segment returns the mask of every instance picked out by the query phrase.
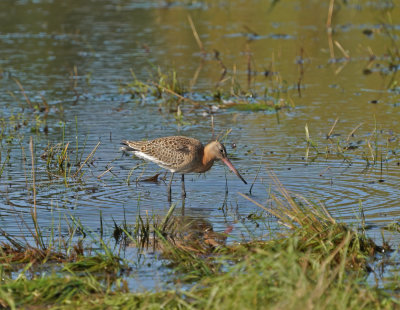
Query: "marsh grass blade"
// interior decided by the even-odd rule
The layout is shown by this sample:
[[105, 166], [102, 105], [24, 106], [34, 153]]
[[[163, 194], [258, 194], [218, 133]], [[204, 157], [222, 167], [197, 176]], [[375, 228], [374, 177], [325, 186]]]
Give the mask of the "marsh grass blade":
[[84, 166], [94, 155], [101, 142], [98, 142], [97, 144], [85, 160], [80, 166], [77, 171], [76, 171], [72, 177], [75, 178], [78, 174], [80, 171]]

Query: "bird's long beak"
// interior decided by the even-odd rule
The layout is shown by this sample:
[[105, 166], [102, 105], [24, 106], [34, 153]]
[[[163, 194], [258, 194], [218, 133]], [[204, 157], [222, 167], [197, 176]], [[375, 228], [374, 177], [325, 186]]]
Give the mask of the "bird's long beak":
[[220, 159], [231, 169], [229, 170], [232, 170], [246, 185], [247, 183], [240, 174], [237, 170], [232, 164], [229, 160], [228, 158], [224, 158]]

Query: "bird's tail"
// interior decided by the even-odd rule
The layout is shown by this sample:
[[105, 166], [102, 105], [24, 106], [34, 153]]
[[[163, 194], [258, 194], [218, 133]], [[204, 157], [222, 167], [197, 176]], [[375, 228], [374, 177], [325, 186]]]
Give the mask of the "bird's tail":
[[133, 147], [132, 146], [129, 141], [125, 140], [123, 140], [122, 142], [121, 140], [122, 147], [120, 147], [120, 151], [125, 152], [123, 153], [128, 153], [137, 151], [138, 150]]

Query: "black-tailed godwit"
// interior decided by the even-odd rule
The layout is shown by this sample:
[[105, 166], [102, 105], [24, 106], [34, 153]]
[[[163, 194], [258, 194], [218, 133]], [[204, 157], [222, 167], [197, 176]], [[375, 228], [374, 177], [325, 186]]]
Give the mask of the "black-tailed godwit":
[[213, 141], [204, 146], [199, 140], [183, 136], [170, 136], [147, 141], [133, 141], [123, 140], [121, 150], [132, 153], [138, 157], [148, 160], [155, 163], [161, 167], [170, 170], [172, 174], [168, 187], [168, 201], [171, 202], [171, 185], [175, 173], [182, 173], [182, 198], [186, 197], [184, 182], [184, 174], [193, 172], [202, 173], [208, 171], [216, 160], [222, 160], [246, 185], [247, 183], [232, 164], [227, 157], [226, 149], [223, 144], [217, 141]]

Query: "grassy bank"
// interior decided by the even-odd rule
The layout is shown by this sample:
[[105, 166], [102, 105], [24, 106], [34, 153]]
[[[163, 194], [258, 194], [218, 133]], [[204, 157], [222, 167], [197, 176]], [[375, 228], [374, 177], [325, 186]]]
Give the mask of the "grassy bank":
[[272, 174], [277, 189], [268, 207], [258, 204], [265, 212], [273, 215], [285, 227], [280, 234], [236, 244], [224, 245], [224, 243], [200, 242], [211, 238], [209, 233], [207, 237], [196, 235], [192, 238], [175, 230], [183, 225], [169, 213], [168, 217], [159, 221], [153, 217], [153, 224], [141, 219], [131, 226], [131, 234], [128, 226], [121, 228], [126, 236], [140, 251], [144, 250], [143, 245], [157, 242], [159, 246], [153, 248], [173, 271], [174, 290], [144, 291], [139, 293], [129, 286], [124, 275], [129, 272], [129, 262], [121, 258], [118, 251], [112, 251], [104, 242], [93, 237], [93, 244], [97, 242], [101, 247], [93, 251], [72, 244], [63, 250], [56, 251], [49, 245], [39, 250], [20, 243], [8, 235], [8, 241], [2, 244], [0, 253], [1, 269], [0, 304], [3, 308], [15, 309], [20, 308], [35, 309], [44, 307], [58, 309], [158, 309], [162, 308], [181, 309], [369, 309], [393, 309], [399, 306], [397, 296], [397, 280], [387, 281], [384, 288], [376, 286], [366, 279], [373, 273], [374, 260], [383, 257], [390, 249], [385, 246], [379, 246], [364, 235], [336, 221], [322, 205], [316, 205], [301, 197], [287, 192]]

